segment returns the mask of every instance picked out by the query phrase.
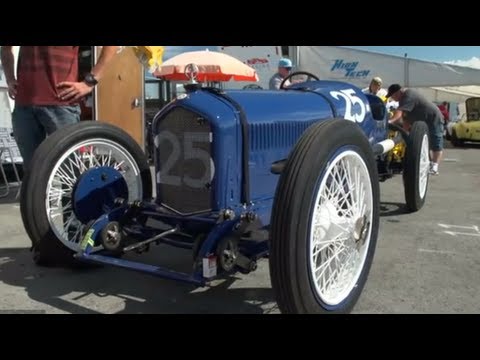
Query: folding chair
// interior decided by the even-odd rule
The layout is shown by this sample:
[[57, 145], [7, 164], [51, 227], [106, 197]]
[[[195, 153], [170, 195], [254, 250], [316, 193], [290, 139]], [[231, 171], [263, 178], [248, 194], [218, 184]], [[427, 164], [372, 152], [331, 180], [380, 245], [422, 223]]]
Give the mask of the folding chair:
[[10, 192], [10, 184], [4, 168], [5, 164], [11, 163], [14, 173], [16, 181], [18, 184], [17, 194], [15, 199], [19, 199], [18, 198], [20, 194], [21, 185], [21, 180], [18, 172], [16, 163], [20, 163], [23, 162], [17, 145], [12, 135], [12, 129], [6, 128], [0, 128], [0, 172], [4, 181], [5, 185], [5, 189], [0, 195], [0, 199], [8, 196]]

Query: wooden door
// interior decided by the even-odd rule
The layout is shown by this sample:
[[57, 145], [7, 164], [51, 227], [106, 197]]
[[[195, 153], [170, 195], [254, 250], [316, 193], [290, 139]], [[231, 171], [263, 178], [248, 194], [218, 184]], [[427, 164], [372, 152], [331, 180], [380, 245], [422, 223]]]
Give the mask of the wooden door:
[[[144, 150], [144, 108], [143, 104], [144, 80], [144, 70], [143, 66], [137, 59], [131, 48], [126, 47], [123, 51], [116, 55], [109, 65], [105, 74], [96, 88], [95, 95], [95, 120], [106, 122], [117, 126], [121, 128], [131, 135]], [[98, 59], [102, 47], [96, 46], [94, 58]]]

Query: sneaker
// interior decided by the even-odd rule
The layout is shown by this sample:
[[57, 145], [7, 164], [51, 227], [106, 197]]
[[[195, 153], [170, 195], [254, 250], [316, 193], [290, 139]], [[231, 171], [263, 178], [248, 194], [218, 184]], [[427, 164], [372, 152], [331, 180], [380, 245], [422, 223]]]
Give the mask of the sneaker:
[[438, 169], [438, 164], [434, 163], [432, 163], [431, 162], [429, 171], [430, 175], [437, 175], [439, 174]]

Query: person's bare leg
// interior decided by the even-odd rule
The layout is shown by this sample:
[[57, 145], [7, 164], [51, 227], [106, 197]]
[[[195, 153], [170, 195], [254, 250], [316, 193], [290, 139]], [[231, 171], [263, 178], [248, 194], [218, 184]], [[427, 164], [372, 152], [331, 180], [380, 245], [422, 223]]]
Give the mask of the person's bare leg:
[[431, 123], [427, 123], [429, 128], [429, 133], [431, 141], [432, 141], [430, 154], [431, 158], [431, 162], [430, 169], [432, 175], [438, 175], [439, 164], [441, 160], [443, 152], [443, 124], [439, 121]]
[[432, 156], [432, 162], [439, 164], [442, 159], [443, 151], [433, 151], [431, 152]]

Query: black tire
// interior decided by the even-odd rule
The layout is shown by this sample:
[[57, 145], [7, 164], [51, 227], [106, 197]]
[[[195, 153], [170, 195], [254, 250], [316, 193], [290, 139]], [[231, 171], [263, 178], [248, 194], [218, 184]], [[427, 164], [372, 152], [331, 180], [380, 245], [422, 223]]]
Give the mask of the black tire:
[[405, 199], [407, 208], [410, 212], [415, 212], [421, 209], [424, 205], [428, 190], [429, 168], [426, 168], [426, 186], [424, 191], [421, 191], [420, 179], [421, 177], [421, 165], [422, 145], [425, 140], [427, 143], [427, 155], [429, 160], [429, 152], [430, 150], [428, 144], [429, 139], [427, 123], [420, 121], [413, 123], [410, 132], [405, 154], [403, 169], [403, 178]]
[[451, 141], [451, 134], [450, 136], [449, 132], [447, 128], [445, 131], [445, 140], [450, 141]]
[[152, 183], [151, 172], [145, 154], [136, 142], [126, 132], [110, 124], [94, 121], [81, 121], [83, 122], [65, 127], [57, 131], [45, 140], [36, 151], [31, 162], [31, 166], [26, 175], [21, 194], [21, 210], [24, 226], [32, 241], [34, 252], [34, 260], [37, 265], [47, 266], [56, 265], [74, 265], [78, 263], [73, 258], [74, 251], [63, 244], [61, 239], [57, 236], [51, 227], [47, 216], [45, 203], [48, 180], [56, 163], [60, 160], [61, 156], [69, 149], [83, 141], [91, 139], [99, 139], [108, 140], [124, 148], [127, 153], [132, 157], [140, 172], [143, 199], [150, 199], [152, 195]]
[[464, 141], [459, 139], [458, 138], [455, 130], [452, 130], [452, 135], [450, 140], [451, 144], [455, 147], [460, 147], [464, 146]]
[[26, 203], [27, 198], [24, 194], [28, 193], [30, 174], [29, 170], [24, 170], [24, 175], [22, 181], [20, 193], [21, 194], [20, 199], [20, 211], [23, 224], [26, 231], [32, 243], [32, 250], [39, 239], [39, 235], [35, 231], [34, 227], [30, 220], [31, 220], [30, 212], [28, 211], [28, 207]]
[[[271, 225], [269, 264], [271, 281], [281, 313], [302, 313], [306, 314], [327, 313], [349, 313], [358, 300], [367, 280], [375, 250], [379, 226], [379, 185], [376, 162], [370, 144], [358, 125], [342, 119], [332, 119], [311, 126], [302, 136], [294, 148], [280, 177], [274, 200]], [[311, 274], [309, 236], [314, 214], [314, 203], [322, 181], [327, 176], [326, 171], [337, 155], [344, 154], [346, 150], [352, 150], [363, 161], [371, 186], [364, 187], [371, 190], [371, 215], [369, 243], [364, 248], [364, 262], [357, 278], [351, 281], [351, 288], [346, 296], [336, 304], [327, 304], [318, 293]], [[341, 211], [336, 206], [336, 212]], [[348, 192], [352, 197], [353, 193]]]

